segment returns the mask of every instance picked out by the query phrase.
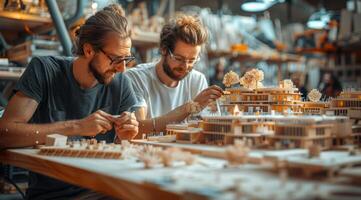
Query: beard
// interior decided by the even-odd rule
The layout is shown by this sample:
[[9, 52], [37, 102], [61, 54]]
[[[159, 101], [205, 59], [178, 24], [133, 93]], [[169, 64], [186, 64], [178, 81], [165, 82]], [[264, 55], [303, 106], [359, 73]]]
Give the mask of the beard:
[[[185, 78], [189, 73], [192, 69], [190, 70], [186, 70], [182, 67], [177, 67], [173, 69], [171, 69], [169, 65], [165, 60], [162, 65], [164, 71], [167, 75], [168, 76], [172, 79], [176, 81], [179, 81]], [[175, 71], [180, 72], [184, 72], [184, 74], [180, 75], [175, 74]]]
[[[99, 72], [96, 66], [92, 60], [89, 64], [89, 68], [93, 75], [99, 83], [106, 85], [110, 83], [111, 82], [113, 78], [112, 73], [115, 74], [113, 71], [114, 70], [107, 70], [107, 71], [103, 73]], [[109, 76], [106, 75], [110, 74], [109, 75]]]

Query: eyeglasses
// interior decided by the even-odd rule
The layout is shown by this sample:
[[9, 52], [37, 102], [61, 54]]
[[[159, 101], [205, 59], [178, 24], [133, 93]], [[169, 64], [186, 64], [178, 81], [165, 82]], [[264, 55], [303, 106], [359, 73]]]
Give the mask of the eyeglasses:
[[193, 65], [200, 60], [200, 57], [198, 57], [195, 59], [184, 59], [183, 57], [175, 55], [169, 50], [168, 51], [169, 53], [171, 58], [176, 62], [179, 64], [186, 64]]
[[125, 65], [127, 65], [136, 58], [133, 56], [128, 56], [122, 57], [120, 56], [113, 58], [109, 55], [101, 48], [99, 50], [105, 55], [106, 55], [109, 60], [111, 61], [110, 64], [111, 65], [118, 65], [124, 62], [125, 62]]

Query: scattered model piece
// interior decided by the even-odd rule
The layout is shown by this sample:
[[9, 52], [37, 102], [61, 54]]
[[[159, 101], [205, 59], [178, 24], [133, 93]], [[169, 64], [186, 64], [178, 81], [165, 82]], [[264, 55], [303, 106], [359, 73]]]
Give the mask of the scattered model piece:
[[67, 142], [67, 136], [62, 135], [58, 134], [49, 134], [51, 135], [47, 135], [45, 143], [46, 146], [65, 146]]
[[196, 158], [189, 152], [182, 151], [181, 149], [177, 148], [170, 148], [162, 149], [161, 147], [157, 147], [149, 145], [143, 145], [145, 146], [141, 146], [142, 150], [137, 157], [140, 161], [144, 163], [144, 167], [147, 168], [152, 168], [160, 164], [161, 164], [166, 167], [170, 167], [174, 165], [175, 162], [179, 161], [183, 162], [187, 165], [189, 165], [193, 164], [196, 160]]
[[248, 154], [250, 150], [246, 145], [244, 141], [245, 140], [236, 140], [234, 145], [227, 147], [226, 148], [225, 153], [227, 161], [230, 166], [236, 166], [238, 165], [247, 163]]
[[41, 147], [39, 153], [40, 155], [57, 156], [71, 157], [84, 158], [92, 158], [115, 159], [120, 159], [122, 154], [120, 145], [112, 144], [105, 144], [105, 141], [99, 142], [100, 143], [95, 143], [89, 140], [84, 140], [80, 141], [76, 141], [68, 142], [68, 144], [64, 146], [45, 146]]
[[[66, 144], [61, 146], [44, 146], [40, 148], [39, 154], [49, 156], [59, 156], [81, 158], [92, 158], [115, 159], [124, 159], [137, 158], [144, 163], [145, 168], [149, 168], [153, 167], [158, 164], [162, 164], [166, 167], [172, 166], [174, 162], [180, 161], [186, 163], [184, 164], [190, 165], [195, 162], [195, 157], [191, 153], [182, 151], [182, 150], [174, 148], [168, 148], [164, 149], [160, 147], [156, 147], [149, 145], [138, 145], [132, 144], [127, 141], [122, 141], [121, 144], [108, 144], [104, 141], [99, 142], [95, 139], [83, 139], [81, 140], [70, 141]], [[55, 135], [57, 138], [62, 138], [61, 135]], [[54, 138], [54, 135], [49, 135], [49, 138]]]
[[202, 133], [201, 135], [202, 129], [197, 127], [200, 125], [197, 123], [185, 123], [183, 124], [171, 124], [167, 125], [166, 129], [167, 131], [167, 135], [174, 135], [175, 137], [176, 142], [181, 143], [201, 143], [202, 141]]
[[166, 150], [158, 152], [158, 155], [160, 159], [162, 164], [166, 167], [168, 167], [172, 166], [175, 161], [183, 161], [188, 165], [194, 164], [195, 158], [191, 153], [182, 151], [181, 149], [177, 148], [167, 148]]
[[138, 155], [138, 159], [142, 162], [144, 163], [144, 167], [148, 169], [153, 167], [159, 163], [160, 163], [160, 159], [158, 156], [159, 152], [163, 151], [161, 150], [163, 149], [159, 147], [155, 147], [150, 145], [145, 145], [143, 149], [143, 152]]

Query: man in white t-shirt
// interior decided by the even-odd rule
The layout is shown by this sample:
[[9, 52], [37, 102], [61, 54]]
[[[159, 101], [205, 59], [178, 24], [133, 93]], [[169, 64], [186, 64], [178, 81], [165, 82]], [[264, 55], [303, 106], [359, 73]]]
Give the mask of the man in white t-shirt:
[[217, 86], [208, 87], [206, 79], [204, 75], [196, 70], [192, 70], [194, 66], [199, 59], [199, 56], [202, 46], [208, 39], [208, 34], [206, 29], [198, 18], [190, 16], [180, 16], [166, 24], [162, 29], [160, 36], [160, 48], [161, 58], [158, 62], [142, 64], [129, 70], [125, 73], [130, 79], [141, 107], [136, 114], [140, 123], [139, 128], [139, 133], [148, 133], [164, 131], [167, 124], [184, 120], [190, 113], [188, 108], [195, 103], [202, 108], [206, 107], [210, 102], [220, 97], [223, 93], [222, 89]]

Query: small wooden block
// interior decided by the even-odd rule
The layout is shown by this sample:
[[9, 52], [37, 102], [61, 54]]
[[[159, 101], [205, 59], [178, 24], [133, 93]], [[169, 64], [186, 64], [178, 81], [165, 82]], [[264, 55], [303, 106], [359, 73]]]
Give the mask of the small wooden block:
[[51, 135], [47, 135], [45, 145], [48, 146], [66, 146], [67, 140], [67, 136], [62, 135], [58, 134], [49, 134]]

